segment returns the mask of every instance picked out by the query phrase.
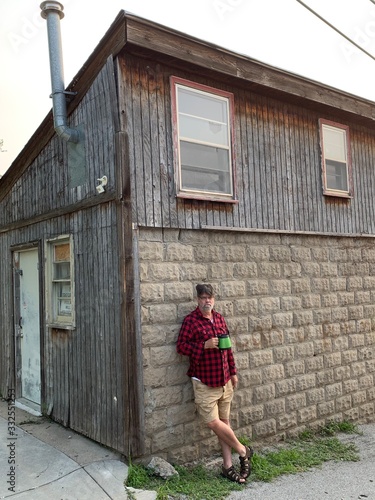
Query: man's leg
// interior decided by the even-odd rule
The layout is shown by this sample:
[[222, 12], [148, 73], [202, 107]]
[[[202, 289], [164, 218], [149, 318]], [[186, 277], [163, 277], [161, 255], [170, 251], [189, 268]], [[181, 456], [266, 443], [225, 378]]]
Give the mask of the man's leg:
[[[223, 449], [223, 445], [224, 443], [224, 448], [227, 458], [228, 449], [231, 456], [231, 451], [232, 447], [241, 457], [246, 457], [246, 447], [239, 442], [232, 429], [229, 424], [229, 420], [221, 420], [217, 418], [207, 424], [210, 429], [216, 434]], [[224, 459], [224, 452], [223, 457]], [[230, 460], [231, 463], [231, 457]]]

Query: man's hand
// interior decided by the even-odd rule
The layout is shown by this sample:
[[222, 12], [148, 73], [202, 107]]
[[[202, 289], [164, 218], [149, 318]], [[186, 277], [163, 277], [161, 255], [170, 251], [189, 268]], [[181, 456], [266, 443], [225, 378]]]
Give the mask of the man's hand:
[[231, 377], [232, 385], [234, 389], [237, 388], [238, 384], [238, 379], [237, 375], [232, 375]]
[[214, 337], [208, 340], [204, 343], [204, 348], [207, 349], [218, 349], [218, 345], [219, 339], [216, 337]]

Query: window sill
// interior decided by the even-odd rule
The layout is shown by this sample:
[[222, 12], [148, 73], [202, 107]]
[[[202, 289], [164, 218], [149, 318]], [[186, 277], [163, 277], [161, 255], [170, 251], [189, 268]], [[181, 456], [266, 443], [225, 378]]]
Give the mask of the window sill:
[[354, 197], [350, 194], [337, 191], [323, 191], [323, 195], [326, 196], [332, 197], [336, 197], [348, 199], [352, 199]]
[[179, 193], [175, 196], [178, 198], [185, 199], [190, 200], [188, 199], [194, 200], [223, 203], [236, 204], [240, 203], [239, 202], [239, 201], [231, 198], [217, 197], [211, 197], [206, 195], [200, 194]]
[[75, 325], [71, 324], [55, 323], [50, 323], [46, 325], [48, 326], [46, 327], [53, 329], [66, 330], [70, 330], [70, 331], [75, 329]]

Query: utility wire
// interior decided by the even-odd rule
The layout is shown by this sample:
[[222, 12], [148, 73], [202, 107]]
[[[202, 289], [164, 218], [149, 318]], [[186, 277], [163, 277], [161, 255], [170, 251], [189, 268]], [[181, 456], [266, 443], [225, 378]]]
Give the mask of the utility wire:
[[[375, 56], [374, 56], [368, 52], [362, 47], [352, 40], [346, 35], [339, 30], [316, 12], [302, 1], [303, 0], [297, 0], [297, 2], [304, 6], [304, 7], [312, 13], [331, 28], [364, 53], [374, 60], [375, 60]], [[374, 5], [375, 5], [375, 0], [370, 0]]]

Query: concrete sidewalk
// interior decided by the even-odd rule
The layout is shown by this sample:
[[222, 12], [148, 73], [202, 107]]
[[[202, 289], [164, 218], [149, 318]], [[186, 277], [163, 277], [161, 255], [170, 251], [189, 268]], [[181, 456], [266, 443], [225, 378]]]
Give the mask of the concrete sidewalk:
[[[155, 500], [156, 492], [130, 489], [126, 491], [124, 484], [129, 469], [120, 455], [77, 433], [43, 417], [34, 416], [16, 407], [16, 428], [11, 417], [8, 419], [8, 403], [0, 399], [0, 499], [9, 498], [16, 500], [120, 500], [131, 497], [140, 500]], [[10, 416], [14, 415], [12, 406]]]

